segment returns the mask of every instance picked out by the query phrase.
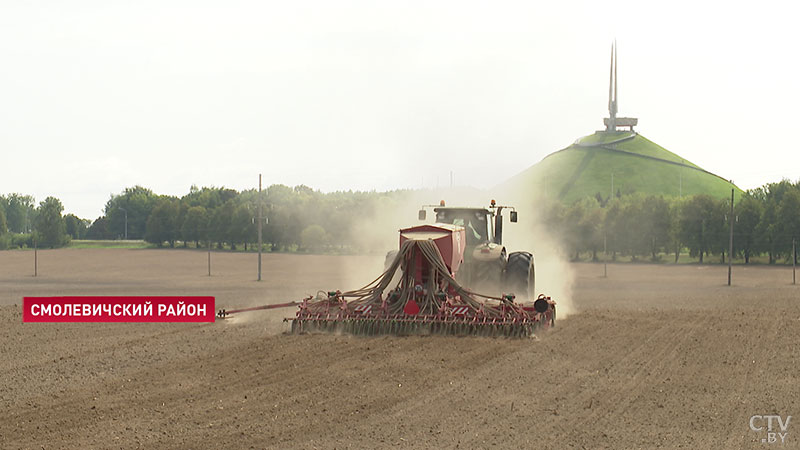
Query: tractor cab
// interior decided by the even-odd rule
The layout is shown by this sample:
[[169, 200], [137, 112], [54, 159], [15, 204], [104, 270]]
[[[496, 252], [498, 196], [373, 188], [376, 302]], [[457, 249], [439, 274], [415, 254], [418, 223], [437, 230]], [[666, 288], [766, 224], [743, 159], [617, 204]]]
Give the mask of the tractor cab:
[[[472, 247], [491, 243], [502, 244], [502, 231], [503, 227], [502, 212], [503, 208], [511, 208], [510, 221], [517, 222], [517, 213], [512, 207], [502, 206], [497, 206], [493, 199], [489, 208], [447, 207], [443, 201], [433, 209], [436, 215], [435, 222], [463, 226], [466, 232], [467, 246]], [[426, 211], [424, 207], [419, 212], [419, 220], [426, 220]]]
[[465, 228], [467, 245], [473, 247], [493, 240], [490, 230], [489, 222], [492, 215], [490, 211], [485, 209], [455, 208], [435, 208], [436, 217], [435, 222], [440, 223], [461, 226]]

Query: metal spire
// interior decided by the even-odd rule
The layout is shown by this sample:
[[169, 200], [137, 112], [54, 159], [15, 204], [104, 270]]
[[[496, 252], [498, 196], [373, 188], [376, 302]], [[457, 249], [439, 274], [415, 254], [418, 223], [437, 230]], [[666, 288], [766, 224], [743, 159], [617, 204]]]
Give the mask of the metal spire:
[[610, 74], [609, 85], [609, 101], [608, 105], [609, 111], [609, 123], [607, 126], [607, 131], [614, 131], [616, 123], [616, 115], [618, 111], [617, 102], [617, 80], [616, 47], [616, 41], [613, 42], [611, 49]]
[[617, 117], [618, 109], [618, 90], [617, 83], [618, 79], [617, 74], [617, 54], [616, 41], [612, 42], [611, 54], [609, 88], [609, 100], [608, 104], [609, 110], [609, 117], [604, 119], [604, 123], [606, 126], [606, 131], [612, 132], [617, 130], [618, 127], [630, 127], [630, 131], [633, 131], [633, 127], [638, 125], [638, 118]]

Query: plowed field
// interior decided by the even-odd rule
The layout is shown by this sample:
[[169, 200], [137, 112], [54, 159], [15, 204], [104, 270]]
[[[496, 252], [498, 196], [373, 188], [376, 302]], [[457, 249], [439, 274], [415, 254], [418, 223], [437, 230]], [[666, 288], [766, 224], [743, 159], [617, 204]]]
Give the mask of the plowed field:
[[[734, 287], [725, 287], [727, 267], [709, 266], [609, 265], [609, 278], [602, 278], [602, 265], [575, 264], [568, 267], [576, 273], [572, 294], [576, 312], [536, 339], [516, 340], [486, 338], [306, 336], [284, 335], [281, 319], [294, 311], [256, 312], [213, 324], [22, 324], [22, 296], [81, 295], [216, 295], [218, 308], [291, 301], [320, 289], [356, 288], [372, 280], [381, 269], [383, 257], [264, 255], [264, 281], [256, 283], [256, 255], [213, 253], [212, 277], [207, 276], [207, 253], [181, 250], [64, 250], [39, 251], [39, 277], [33, 277], [33, 252], [0, 251], [0, 448], [425, 448], [773, 448], [761, 441], [768, 431], [752, 432], [748, 422], [754, 414], [800, 415], [800, 286], [792, 286], [790, 268], [734, 268]], [[800, 446], [800, 426], [791, 421], [783, 449]]]

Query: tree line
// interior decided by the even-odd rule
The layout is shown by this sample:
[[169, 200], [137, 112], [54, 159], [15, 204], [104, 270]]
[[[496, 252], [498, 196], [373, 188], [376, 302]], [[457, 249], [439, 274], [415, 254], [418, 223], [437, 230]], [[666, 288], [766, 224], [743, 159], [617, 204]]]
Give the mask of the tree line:
[[770, 265], [782, 259], [788, 261], [792, 258], [793, 241], [800, 240], [800, 181], [794, 183], [785, 180], [748, 191], [736, 199], [732, 218], [730, 212], [730, 199], [720, 200], [707, 195], [698, 195], [680, 198], [636, 194], [611, 198], [586, 198], [569, 205], [550, 203], [545, 206], [545, 221], [562, 231], [563, 243], [575, 260], [588, 253], [594, 261], [599, 259], [598, 253], [607, 251], [613, 260], [619, 255], [656, 261], [669, 254], [677, 261], [681, 252], [685, 250], [702, 263], [710, 256], [718, 256], [723, 263], [729, 250], [730, 223], [732, 219], [734, 232], [733, 255], [748, 264], [753, 256], [767, 255]]
[[80, 218], [72, 214], [62, 215], [64, 208], [60, 200], [54, 197], [48, 197], [37, 205], [32, 196], [13, 193], [6, 196], [0, 194], [0, 250], [11, 248], [33, 247], [37, 246], [53, 248], [65, 246], [73, 239], [80, 239], [85, 237], [89, 221]]
[[[362, 243], [353, 229], [357, 222], [372, 215], [382, 206], [410, 198], [410, 191], [322, 193], [305, 186], [272, 185], [260, 193], [255, 189], [240, 191], [222, 187], [193, 187], [182, 197], [159, 195], [141, 186], [130, 187], [109, 199], [104, 208], [104, 215], [91, 222], [63, 212], [63, 206], [57, 198], [49, 197], [37, 205], [31, 196], [16, 194], [0, 197], [0, 248], [29, 247], [58, 247], [66, 245], [73, 239], [142, 239], [158, 246], [213, 247], [248, 250], [257, 242], [258, 208], [262, 208], [264, 249], [275, 251], [358, 251]], [[800, 184], [785, 180], [748, 191], [736, 200], [734, 215], [730, 217], [730, 199], [719, 200], [706, 195], [678, 198], [632, 194], [610, 198], [586, 198], [569, 205], [543, 200], [531, 200], [544, 223], [557, 233], [574, 260], [586, 254], [596, 261], [604, 249], [615, 259], [619, 256], [656, 261], [670, 254], [676, 261], [683, 250], [703, 263], [709, 256], [718, 256], [723, 263], [727, 255], [730, 220], [734, 221], [734, 255], [749, 263], [753, 256], [767, 255], [770, 264], [791, 258], [793, 239], [800, 238]]]
[[257, 241], [259, 206], [262, 211], [262, 236], [266, 249], [274, 251], [330, 251], [340, 249], [352, 250], [358, 248], [358, 242], [352, 236], [352, 224], [361, 217], [369, 216], [376, 206], [387, 198], [402, 197], [404, 191], [384, 192], [343, 192], [323, 193], [304, 186], [289, 187], [284, 185], [272, 185], [260, 193], [255, 189], [239, 191], [227, 188], [203, 187], [192, 186], [188, 194], [181, 197], [157, 195], [150, 190], [140, 186], [125, 189], [120, 195], [112, 196], [105, 206], [105, 214], [89, 226], [86, 235], [90, 239], [141, 239], [159, 246], [203, 247], [207, 245], [235, 250], [252, 248]]

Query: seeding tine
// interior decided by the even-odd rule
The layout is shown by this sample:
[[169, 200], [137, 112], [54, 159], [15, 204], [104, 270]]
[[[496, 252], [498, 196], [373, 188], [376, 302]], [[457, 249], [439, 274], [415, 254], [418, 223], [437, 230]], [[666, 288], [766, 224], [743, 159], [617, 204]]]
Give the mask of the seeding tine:
[[318, 332], [343, 333], [362, 336], [392, 335], [399, 336], [416, 336], [439, 335], [493, 337], [524, 338], [533, 336], [536, 331], [546, 328], [548, 324], [545, 320], [518, 322], [474, 321], [460, 320], [435, 320], [372, 318], [361, 317], [340, 319], [321, 317], [317, 316], [310, 318], [297, 318], [291, 319], [291, 334], [305, 334]]

